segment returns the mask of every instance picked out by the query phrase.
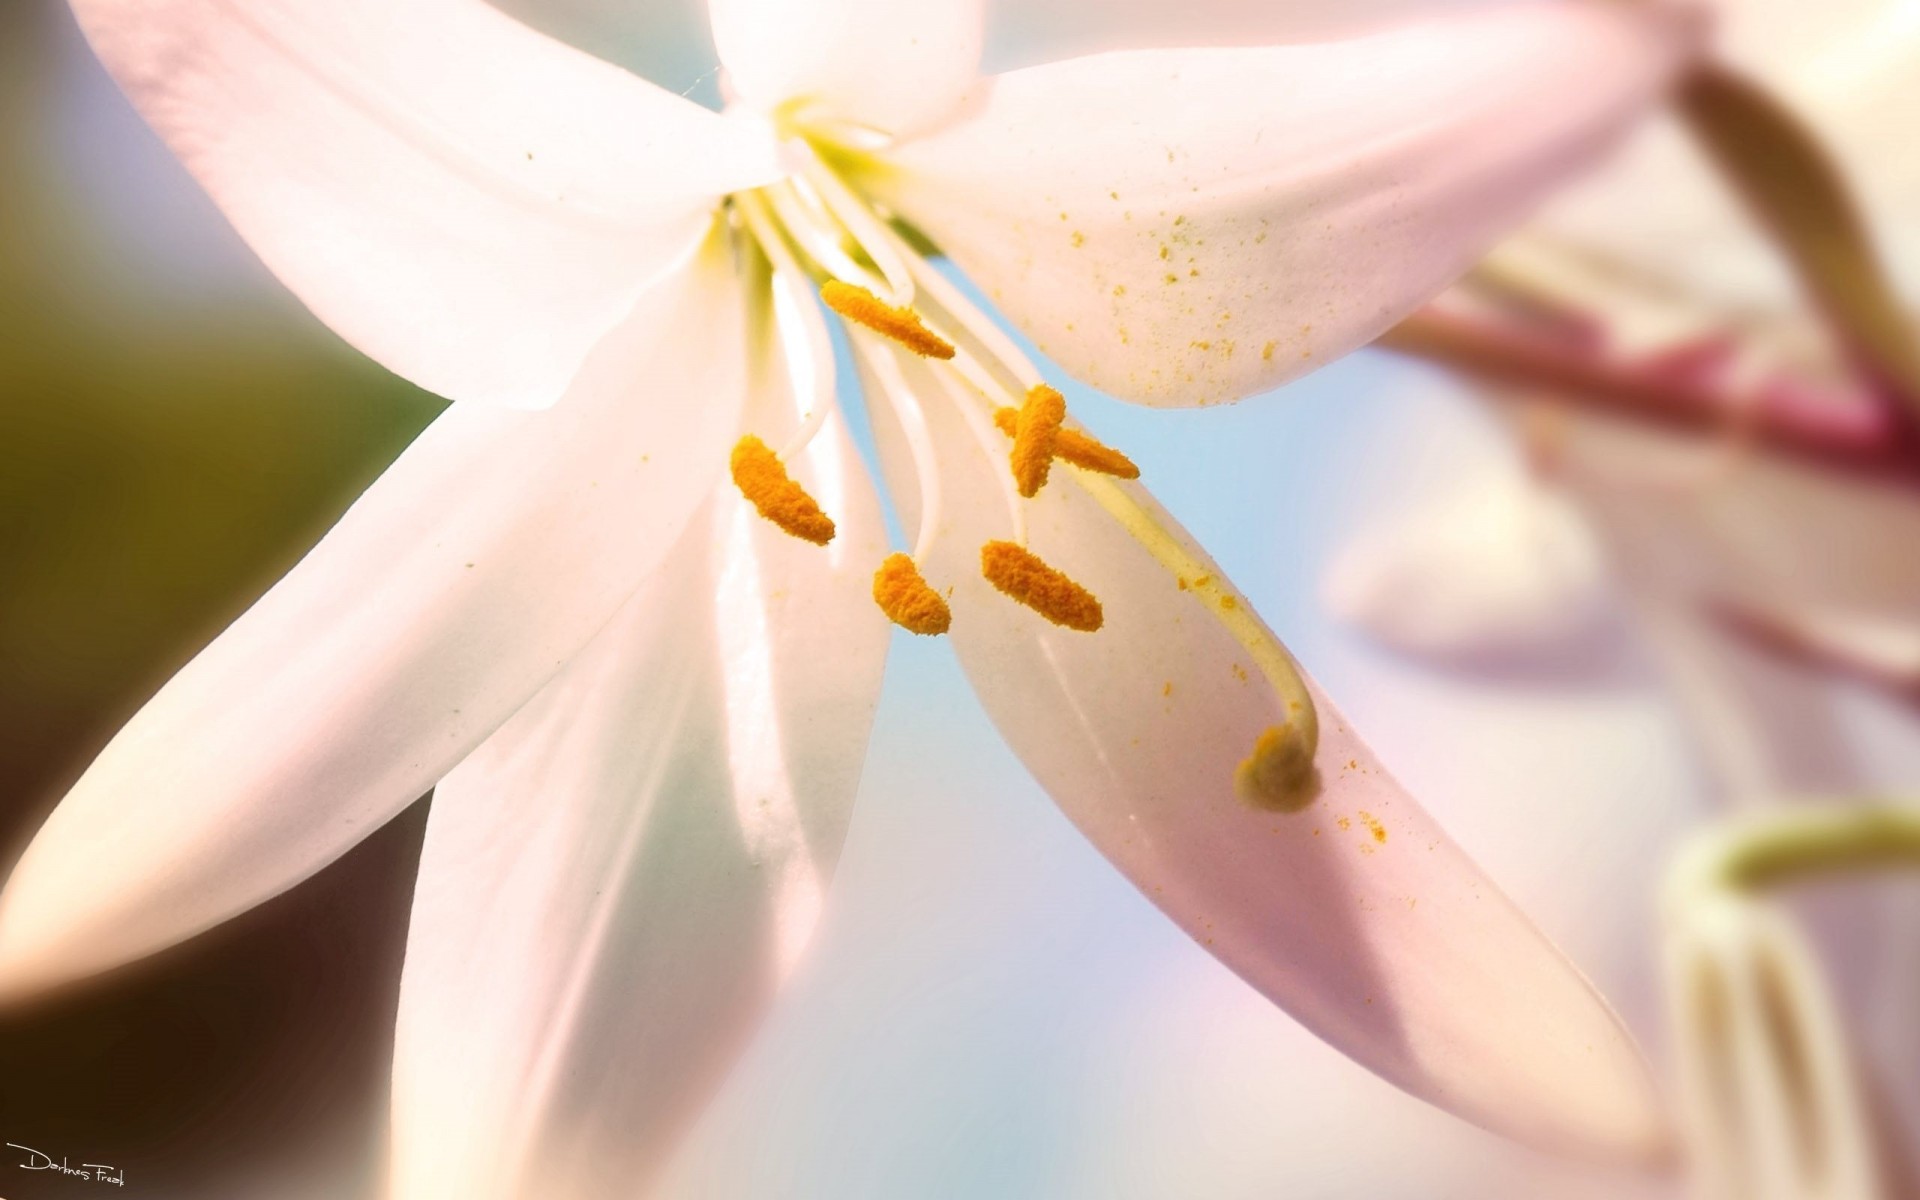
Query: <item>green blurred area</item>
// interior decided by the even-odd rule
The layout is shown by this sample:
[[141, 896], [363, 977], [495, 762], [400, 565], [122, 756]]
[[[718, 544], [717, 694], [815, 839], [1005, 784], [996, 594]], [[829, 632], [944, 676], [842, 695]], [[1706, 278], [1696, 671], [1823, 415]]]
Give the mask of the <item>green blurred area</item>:
[[0, 319], [0, 639], [0, 790], [14, 810], [38, 797], [48, 803], [122, 717], [289, 565], [438, 409], [438, 403], [355, 355], [284, 298], [168, 297], [165, 284], [141, 290], [89, 241], [88, 200], [46, 150], [63, 10], [39, 4], [11, 6], [0, 19], [7, 61], [0, 73], [0, 137], [8, 185], [0, 222]]
[[[122, 193], [102, 196], [70, 156], [100, 107], [123, 134], [135, 123], [85, 53], [64, 5], [52, 0], [0, 4], [0, 442], [0, 876], [65, 789], [129, 714], [291, 565], [441, 406], [341, 345], [257, 270], [216, 287], [167, 273], [164, 254], [142, 255], [141, 237], [163, 247], [175, 215], [204, 218], [192, 235], [220, 243], [218, 217], [184, 176], [129, 170]], [[0, 1013], [0, 1140], [122, 1166], [130, 1195], [198, 1197], [258, 1195], [243, 1181], [273, 1163], [280, 1179], [310, 1163], [318, 1195], [360, 1195], [374, 1170], [398, 967], [424, 810], [418, 807], [312, 882], [184, 946], [21, 1012]], [[73, 1194], [74, 1181], [5, 1169], [0, 1192], [11, 1200]], [[104, 208], [134, 214], [116, 229], [100, 219]]]

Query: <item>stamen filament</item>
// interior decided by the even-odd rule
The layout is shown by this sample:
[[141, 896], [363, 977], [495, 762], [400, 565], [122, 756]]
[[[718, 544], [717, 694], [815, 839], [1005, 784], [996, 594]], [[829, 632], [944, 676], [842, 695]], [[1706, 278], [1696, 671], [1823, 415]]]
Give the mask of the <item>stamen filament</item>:
[[911, 254], [897, 246], [884, 226], [836, 173], [826, 167], [812, 147], [801, 138], [788, 144], [799, 153], [803, 162], [801, 184], [808, 186], [828, 213], [839, 223], [846, 233], [879, 269], [889, 284], [889, 302], [898, 306], [912, 305], [915, 287], [907, 261]]
[[[781, 331], [782, 347], [802, 417], [801, 423], [777, 452], [782, 461], [790, 461], [810, 444], [832, 410], [837, 398], [834, 360], [830, 333], [814, 299], [809, 280], [770, 215], [762, 197], [748, 193], [737, 198], [737, 209], [751, 236], [772, 267], [777, 328]], [[807, 395], [801, 397], [801, 380], [808, 380]], [[808, 368], [803, 370], [798, 359], [804, 354]], [[790, 333], [797, 329], [802, 337], [797, 343]]]
[[[1139, 468], [1128, 456], [1081, 431], [1063, 425], [1057, 434], [1054, 457], [1078, 467], [1125, 479], [1137, 479], [1140, 474]], [[994, 423], [1009, 439], [1017, 435], [1018, 410], [1012, 407], [999, 407], [994, 412]]]
[[885, 560], [874, 576], [872, 591], [875, 601], [890, 620], [913, 633], [923, 635], [945, 634], [951, 626], [951, 609], [944, 597], [926, 583], [913, 558], [903, 553], [894, 553]]
[[835, 525], [803, 487], [791, 479], [778, 456], [757, 436], [749, 434], [742, 437], [734, 448], [730, 461], [731, 473], [737, 487], [762, 516], [789, 534], [817, 545], [826, 545], [835, 535]]
[[[940, 318], [950, 319], [1016, 381], [1022, 393], [1044, 382], [1042, 375], [1006, 332], [982, 313], [950, 280], [928, 261], [909, 247], [896, 231], [877, 221], [879, 235], [905, 259], [913, 282]], [[983, 393], [990, 396], [1005, 393], [1005, 387], [982, 387]]]
[[810, 258], [828, 275], [872, 291], [891, 291], [884, 279], [855, 261], [840, 245], [841, 231], [835, 223], [830, 228], [825, 220], [806, 211], [805, 204], [791, 184], [783, 182], [760, 189], [758, 193], [767, 200], [780, 224]]
[[942, 515], [941, 477], [934, 451], [932, 437], [919, 399], [905, 377], [890, 348], [864, 337], [852, 338], [854, 347], [875, 377], [880, 390], [893, 410], [914, 462], [920, 496], [920, 516], [913, 555], [914, 559], [924, 559], [929, 552]]
[[821, 288], [822, 299], [830, 308], [851, 320], [890, 338], [923, 357], [945, 360], [954, 358], [955, 347], [926, 328], [913, 309], [888, 306], [869, 290], [831, 278]]
[[1010, 542], [997, 540], [987, 542], [981, 549], [982, 574], [999, 591], [1058, 625], [1081, 632], [1096, 632], [1103, 626], [1104, 616], [1100, 603], [1088, 590], [1023, 547]]
[[1055, 388], [1042, 384], [1031, 389], [1016, 416], [1014, 442], [1010, 455], [1011, 470], [1020, 494], [1026, 498], [1033, 498], [1046, 483], [1066, 413], [1065, 399]]
[[[965, 394], [967, 385], [944, 372], [935, 373], [962, 420], [989, 461], [997, 459], [1001, 444], [994, 439], [994, 432], [983, 410], [982, 403], [991, 404], [982, 397]], [[1028, 539], [1026, 512], [1009, 473], [996, 469], [990, 472], [1000, 487], [1017, 542], [1024, 545]]]

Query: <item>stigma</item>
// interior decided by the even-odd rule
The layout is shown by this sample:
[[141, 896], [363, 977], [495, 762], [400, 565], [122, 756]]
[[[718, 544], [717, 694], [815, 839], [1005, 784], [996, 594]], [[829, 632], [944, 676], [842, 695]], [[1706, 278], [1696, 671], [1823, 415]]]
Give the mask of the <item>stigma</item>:
[[1242, 800], [1251, 806], [1290, 812], [1306, 806], [1314, 798], [1316, 773], [1313, 762], [1316, 746], [1300, 723], [1290, 722], [1269, 727], [1256, 738], [1251, 754], [1239, 764], [1235, 774], [1235, 789]]

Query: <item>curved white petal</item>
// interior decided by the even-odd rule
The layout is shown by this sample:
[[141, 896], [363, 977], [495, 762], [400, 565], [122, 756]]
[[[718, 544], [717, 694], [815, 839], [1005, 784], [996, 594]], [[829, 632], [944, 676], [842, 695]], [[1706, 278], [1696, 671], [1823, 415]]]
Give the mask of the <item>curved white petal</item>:
[[393, 1100], [392, 1200], [630, 1197], [643, 1189], [728, 1066], [812, 926], [842, 842], [877, 698], [889, 627], [866, 593], [886, 539], [859, 455], [835, 423], [794, 470], [839, 522], [838, 536], [825, 550], [787, 536], [756, 516], [727, 483], [664, 567], [563, 675], [436, 789], [417, 887], [399, 1013]]
[[[1098, 507], [1061, 466], [1029, 509], [1032, 550], [1095, 593], [1104, 605], [1105, 627], [1093, 634], [1063, 631], [1000, 595], [979, 576], [981, 542], [1009, 536], [997, 478], [1005, 459], [984, 457], [944, 405], [928, 410], [941, 465], [942, 520], [925, 572], [935, 588], [952, 590], [952, 642], [987, 711], [1038, 780], [1105, 856], [1210, 952], [1328, 1042], [1400, 1087], [1489, 1128], [1545, 1144], [1599, 1154], [1647, 1155], [1662, 1144], [1661, 1117], [1634, 1043], [1590, 985], [1393, 779], [1318, 688], [1320, 795], [1302, 812], [1253, 807], [1236, 796], [1235, 773], [1264, 731], [1287, 720], [1287, 707], [1218, 618]], [[890, 481], [901, 478], [908, 460], [890, 420], [876, 420]], [[1204, 556], [1141, 489], [1123, 489], [1150, 509], [1204, 565]]]
[[1022, 70], [985, 80], [966, 100], [962, 120], [899, 147], [867, 171], [866, 186], [938, 242], [1063, 369], [1121, 398], [1168, 406], [1227, 401], [1267, 389], [1365, 343], [1438, 291], [1524, 216], [1551, 186], [1592, 159], [1655, 98], [1694, 42], [1693, 22], [1657, 6], [1578, 2], [1513, 6], [1422, 22], [1346, 41], [1264, 48], [1118, 52]]
[[649, 282], [699, 244], [718, 194], [777, 177], [770, 146], [752, 123], [730, 121], [514, 22], [478, 0], [73, 0], [82, 27], [110, 72], [270, 268], [324, 321], [368, 356], [438, 395], [516, 407], [543, 407], [561, 396], [596, 343], [625, 317]]
[[712, 0], [710, 7], [715, 43], [733, 91], [749, 105], [767, 112], [790, 104], [830, 119], [853, 122], [893, 134], [916, 130], [948, 114], [976, 78], [982, 42], [982, 0], [809, 0]]
[[55, 984], [164, 948], [288, 888], [328, 863], [433, 785], [587, 643], [665, 553], [723, 466], [743, 387], [740, 290], [729, 263], [708, 252], [645, 297], [631, 320], [598, 350], [563, 407], [535, 414], [455, 406], [423, 434], [300, 564], [175, 677], [117, 735], [45, 823], [0, 894], [0, 996]]

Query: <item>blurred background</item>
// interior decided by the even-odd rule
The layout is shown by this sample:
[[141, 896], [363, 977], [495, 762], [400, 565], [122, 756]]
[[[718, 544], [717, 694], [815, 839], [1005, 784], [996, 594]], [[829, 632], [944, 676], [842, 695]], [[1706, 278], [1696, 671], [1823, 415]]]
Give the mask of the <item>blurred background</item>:
[[[1675, 848], [1729, 811], [1913, 796], [1920, 765], [1918, 632], [1920, 477], [1821, 462], [1709, 420], [1681, 432], [1624, 412], [1590, 379], [1568, 397], [1536, 379], [1485, 381], [1445, 355], [1365, 351], [1271, 397], [1207, 413], [1131, 410], [1083, 392], [1069, 399], [1100, 436], [1133, 451], [1164, 502], [1197, 534], [1401, 777], [1618, 1006], [1660, 1064], [1675, 1061], [1660, 970], [1668, 946], [1661, 892]], [[670, 1174], [670, 1197], [917, 1198], [1654, 1196], [1668, 1185], [1542, 1160], [1405, 1097], [1317, 1043], [1177, 932], [1074, 833], [981, 717], [944, 645], [897, 638], [858, 813], [814, 953]], [[287, 568], [441, 406], [340, 345], [276, 286], [114, 90], [55, 0], [0, 3], [0, 828], [0, 862], [10, 862], [68, 784], [144, 698]], [[0, 1022], [0, 1141], [124, 1169], [125, 1195], [175, 1200], [367, 1196], [377, 1176], [392, 1019], [424, 802], [306, 885], [178, 949]], [[1672, 132], [1653, 131], [1605, 182], [1555, 208], [1448, 310], [1478, 318], [1521, 295], [1533, 317], [1577, 308], [1605, 337], [1606, 361], [1714, 392], [1721, 369], [1859, 401], [1769, 253], [1698, 167], [1676, 167]], [[1920, 5], [1838, 5], [1822, 23], [1777, 4], [1733, 14], [1733, 52], [1828, 118], [1887, 247], [1920, 245], [1912, 119], [1896, 84], [1920, 73]], [[1889, 876], [1831, 882], [1789, 901], [1835, 994], [1894, 1188], [1920, 1119], [1920, 887]], [[662, 4], [651, 40], [610, 2], [523, 0], [506, 8], [672, 87], [712, 99], [712, 57], [695, 7]], [[1046, 58], [1070, 31], [1050, 4], [1005, 5], [993, 49], [999, 63]], [[0, 1197], [71, 1196], [97, 1185], [21, 1171], [0, 1156]], [[1124, 12], [1143, 36], [1179, 27], [1165, 5]], [[1306, 31], [1326, 9], [1299, 4], [1289, 27]], [[1714, 338], [1746, 348], [1699, 365]]]

